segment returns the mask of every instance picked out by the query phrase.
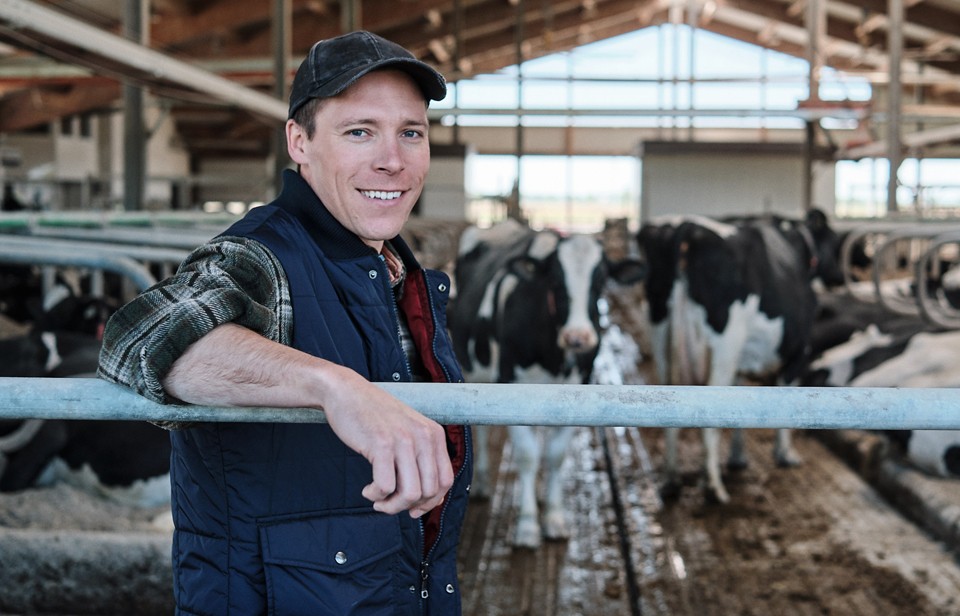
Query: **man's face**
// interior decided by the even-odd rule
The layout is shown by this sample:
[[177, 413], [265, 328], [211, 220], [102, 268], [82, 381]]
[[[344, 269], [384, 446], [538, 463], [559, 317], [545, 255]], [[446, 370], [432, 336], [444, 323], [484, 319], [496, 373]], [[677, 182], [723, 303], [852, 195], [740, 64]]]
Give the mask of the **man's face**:
[[382, 70], [367, 74], [338, 96], [323, 101], [315, 119], [316, 128], [312, 139], [292, 120], [287, 123], [288, 149], [292, 160], [300, 166], [300, 173], [335, 218], [367, 244], [379, 251], [384, 241], [398, 235], [422, 191], [430, 160], [426, 106], [423, 95], [413, 80], [402, 71]]

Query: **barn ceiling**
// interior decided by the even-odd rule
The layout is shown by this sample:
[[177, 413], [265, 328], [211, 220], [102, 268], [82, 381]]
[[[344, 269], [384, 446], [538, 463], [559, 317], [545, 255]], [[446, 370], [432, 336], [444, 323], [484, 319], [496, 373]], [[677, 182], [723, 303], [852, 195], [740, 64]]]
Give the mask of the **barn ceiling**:
[[[805, 0], [291, 0], [290, 72], [317, 39], [335, 36], [351, 26], [374, 31], [411, 49], [420, 58], [438, 67], [451, 81], [497, 70], [517, 62], [518, 42], [526, 60], [666, 22], [694, 23], [699, 28], [806, 59], [808, 55]], [[280, 122], [266, 114], [215, 99], [207, 92], [187, 86], [160, 70], [138, 69], [67, 37], [50, 36], [29, 25], [0, 16], [0, 133], [26, 130], [64, 116], [120, 107], [122, 82], [144, 84], [162, 98], [178, 124], [186, 146], [194, 156], [239, 155], [263, 156], [270, 150], [271, 132]], [[150, 0], [148, 47], [163, 55], [215, 73], [238, 84], [269, 94], [274, 90], [272, 41], [274, 2], [266, 0]], [[960, 0], [904, 0], [903, 83], [908, 87], [903, 100], [924, 103], [914, 111], [960, 125]], [[821, 56], [825, 65], [861, 73], [882, 87], [888, 78], [888, 25], [886, 0], [828, 0]], [[121, 35], [125, 2], [105, 0], [3, 0], [52, 9], [103, 31]]]

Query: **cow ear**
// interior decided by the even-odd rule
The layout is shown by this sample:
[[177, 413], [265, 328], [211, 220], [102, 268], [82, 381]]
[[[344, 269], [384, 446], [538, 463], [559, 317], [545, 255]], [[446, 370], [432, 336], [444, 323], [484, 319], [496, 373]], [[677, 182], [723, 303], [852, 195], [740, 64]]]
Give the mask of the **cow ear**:
[[533, 280], [537, 275], [540, 266], [540, 262], [526, 255], [522, 255], [510, 259], [506, 266], [507, 271], [516, 276], [522, 280], [527, 281]]
[[618, 283], [622, 285], [630, 285], [642, 282], [646, 277], [648, 268], [646, 262], [638, 259], [629, 258], [614, 262], [609, 262], [608, 266], [611, 278]]

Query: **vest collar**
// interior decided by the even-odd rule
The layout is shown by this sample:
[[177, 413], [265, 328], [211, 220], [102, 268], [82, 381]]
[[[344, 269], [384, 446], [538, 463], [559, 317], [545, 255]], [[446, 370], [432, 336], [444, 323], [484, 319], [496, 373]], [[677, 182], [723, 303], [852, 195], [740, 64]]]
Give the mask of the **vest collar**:
[[329, 257], [336, 259], [346, 259], [359, 258], [376, 254], [374, 250], [365, 244], [354, 234], [339, 223], [327, 209], [304, 179], [294, 170], [287, 169], [283, 171], [283, 187], [277, 201], [281, 208], [298, 218], [310, 234]]

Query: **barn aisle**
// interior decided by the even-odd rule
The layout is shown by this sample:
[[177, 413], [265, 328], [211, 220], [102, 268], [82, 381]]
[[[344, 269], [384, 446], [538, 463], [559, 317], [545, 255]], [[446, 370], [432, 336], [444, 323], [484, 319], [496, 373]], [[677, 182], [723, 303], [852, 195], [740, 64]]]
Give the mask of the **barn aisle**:
[[[664, 504], [652, 514], [664, 533], [659, 562], [667, 564], [639, 581], [645, 614], [697, 615], [754, 614], [821, 614], [859, 616], [882, 614], [943, 615], [960, 613], [960, 571], [955, 556], [908, 521], [857, 474], [820, 442], [812, 432], [795, 434], [795, 444], [805, 463], [796, 469], [777, 469], [771, 459], [774, 435], [772, 430], [749, 431], [747, 442], [752, 465], [744, 472], [727, 474], [732, 501], [728, 506], [706, 505], [699, 489], [699, 433], [688, 429], [684, 439], [685, 488], [677, 501]], [[660, 460], [662, 441], [659, 430], [631, 429], [622, 432], [620, 451], [629, 452], [618, 460], [625, 490], [637, 479], [629, 474], [641, 455]], [[634, 544], [634, 559], [645, 558], [646, 547]]]
[[569, 478], [566, 488], [571, 515], [571, 539], [565, 542], [544, 542], [539, 550], [513, 550], [508, 543], [515, 516], [513, 501], [514, 476], [509, 441], [501, 448], [507, 430], [497, 426], [491, 436], [493, 496], [487, 500], [473, 500], [468, 510], [460, 553], [461, 584], [465, 616], [504, 616], [546, 614], [579, 614], [585, 616], [630, 614], [624, 564], [610, 490], [595, 431], [580, 427], [571, 444], [571, 455], [564, 466]]
[[[918, 530], [811, 434], [796, 434], [796, 447], [806, 462], [799, 469], [776, 469], [770, 458], [774, 432], [761, 430], [747, 433], [751, 465], [745, 472], [727, 474], [733, 503], [726, 506], [706, 505], [698, 486], [699, 436], [695, 430], [683, 431], [682, 452], [685, 486], [678, 501], [665, 503], [655, 494], [662, 440], [660, 430], [628, 428], [597, 430], [581, 428], [567, 466], [569, 502], [576, 518], [570, 541], [545, 543], [539, 551], [510, 549], [507, 540], [513, 524], [511, 460], [508, 444], [500, 461], [494, 496], [487, 502], [472, 502], [460, 554], [465, 616], [541, 616], [660, 615], [664, 616], [789, 615], [873, 616], [878, 615], [944, 616], [960, 613], [960, 566], [946, 547]], [[602, 442], [605, 437], [613, 465], [630, 560], [624, 560]]]

